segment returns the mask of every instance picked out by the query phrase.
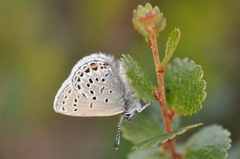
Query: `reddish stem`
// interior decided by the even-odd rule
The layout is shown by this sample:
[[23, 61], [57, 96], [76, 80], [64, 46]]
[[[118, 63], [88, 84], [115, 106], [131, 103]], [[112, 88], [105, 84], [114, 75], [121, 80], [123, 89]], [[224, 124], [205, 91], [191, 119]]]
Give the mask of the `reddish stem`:
[[[157, 39], [154, 29], [148, 29], [150, 36], [149, 43], [150, 43], [153, 55], [155, 67], [156, 69], [156, 73], [158, 85], [158, 89], [156, 91], [155, 89], [155, 94], [156, 100], [160, 103], [160, 107], [162, 111], [163, 119], [166, 132], [168, 133], [172, 132], [172, 123], [173, 121], [172, 114], [171, 110], [167, 107], [167, 104], [165, 95], [164, 78], [164, 74], [166, 70], [166, 67], [161, 67], [160, 65], [160, 61], [157, 43]], [[163, 151], [166, 151], [171, 153], [173, 159], [181, 159], [181, 156], [177, 153], [176, 148], [176, 144], [174, 139], [170, 139], [172, 140], [168, 140], [167, 142], [163, 144]]]

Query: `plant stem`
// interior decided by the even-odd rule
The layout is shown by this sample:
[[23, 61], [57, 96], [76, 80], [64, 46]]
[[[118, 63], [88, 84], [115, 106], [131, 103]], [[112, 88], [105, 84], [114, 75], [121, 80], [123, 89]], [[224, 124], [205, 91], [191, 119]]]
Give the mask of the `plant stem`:
[[[157, 43], [157, 38], [153, 28], [148, 29], [148, 30], [150, 34], [150, 40], [149, 40], [151, 47], [153, 55], [155, 67], [156, 69], [156, 73], [158, 85], [158, 89], [156, 90], [155, 91], [156, 100], [160, 103], [160, 107], [162, 111], [163, 119], [166, 132], [168, 133], [172, 132], [172, 125], [173, 119], [171, 116], [171, 110], [168, 109], [165, 95], [164, 78], [164, 74], [166, 70], [166, 67], [161, 67]], [[176, 144], [174, 139], [170, 139], [172, 140], [168, 140], [163, 146], [163, 151], [169, 151], [171, 154], [173, 159], [180, 159], [181, 157], [176, 151]]]

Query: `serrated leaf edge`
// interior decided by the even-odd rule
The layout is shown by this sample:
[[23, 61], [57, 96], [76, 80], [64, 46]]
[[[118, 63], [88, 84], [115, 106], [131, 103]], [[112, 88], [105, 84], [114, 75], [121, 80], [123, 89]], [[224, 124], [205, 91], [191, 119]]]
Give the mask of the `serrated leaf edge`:
[[[228, 138], [228, 143], [226, 147], [224, 147], [226, 148], [221, 151], [225, 152], [225, 157], [222, 159], [226, 159], [228, 156], [228, 152], [226, 151], [230, 149], [232, 140], [231, 140], [230, 136], [231, 134], [227, 129], [223, 128], [223, 126], [217, 124], [214, 124], [210, 126], [216, 126], [226, 133], [226, 135]], [[201, 130], [207, 128], [205, 127], [200, 130], [198, 131], [203, 131]], [[183, 156], [184, 158], [184, 155]]]
[[181, 115], [186, 116], [190, 116], [198, 112], [202, 109], [202, 104], [205, 100], [207, 96], [207, 94], [205, 90], [206, 90], [206, 81], [203, 79], [202, 78], [204, 73], [202, 69], [201, 65], [197, 64], [192, 60], [190, 60], [186, 57], [184, 58], [174, 58], [172, 62], [173, 62], [172, 65], [174, 65], [175, 64], [180, 66], [185, 65], [189, 68], [187, 68], [188, 71], [191, 70], [198, 68], [200, 68], [201, 72], [201, 76], [197, 76], [199, 77], [195, 79], [202, 84], [204, 86], [202, 90], [202, 95], [203, 95], [201, 99], [201, 100], [198, 101], [201, 106], [200, 108], [194, 111], [189, 112], [183, 111], [179, 112], [176, 108], [177, 107], [173, 104], [172, 106], [171, 104], [171, 108], [178, 112]]

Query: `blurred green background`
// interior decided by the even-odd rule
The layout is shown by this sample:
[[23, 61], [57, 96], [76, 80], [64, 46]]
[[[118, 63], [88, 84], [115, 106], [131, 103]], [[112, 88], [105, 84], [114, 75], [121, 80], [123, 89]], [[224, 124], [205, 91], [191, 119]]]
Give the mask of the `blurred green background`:
[[118, 152], [113, 147], [119, 116], [100, 118], [85, 118], [69, 117], [55, 113], [52, 107], [55, 94], [69, 74], [74, 64], [85, 55], [100, 51], [115, 55], [118, 59], [123, 54], [129, 54], [135, 58], [155, 83], [155, 73], [150, 48], [143, 38], [134, 30], [131, 22], [133, 9], [139, 4], [144, 5], [148, 2], [159, 7], [167, 19], [166, 29], [159, 35], [159, 49], [162, 54], [165, 48], [165, 43], [169, 34], [174, 27], [180, 28], [182, 35], [179, 45], [175, 53], [175, 57], [187, 57], [201, 65], [204, 71], [204, 78], [207, 82], [207, 90], [208, 95], [201, 111], [191, 117], [183, 117], [182, 126], [202, 122], [206, 125], [216, 123], [222, 125], [232, 133], [231, 137], [235, 143], [240, 138], [240, 75], [239, 71], [240, 67], [240, 16], [239, 12], [240, 1], [230, 0], [189, 1], [133, 0], [115, 0], [95, 1], [71, 0], [67, 1], [61, 0], [24, 0], [20, 1], [14, 0], [1, 0], [0, 5], [0, 110], [0, 158], [7, 159], [17, 158], [22, 159], [29, 158], [40, 159], [47, 158], [70, 159], [115, 158], [120, 159], [125, 158], [131, 147], [130, 143], [123, 139]]

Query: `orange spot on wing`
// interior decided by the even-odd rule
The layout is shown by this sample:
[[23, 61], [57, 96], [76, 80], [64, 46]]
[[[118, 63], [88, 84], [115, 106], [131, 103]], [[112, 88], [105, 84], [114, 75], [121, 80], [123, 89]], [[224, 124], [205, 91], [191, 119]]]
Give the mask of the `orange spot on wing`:
[[90, 67], [94, 70], [96, 70], [98, 68], [98, 64], [96, 62], [92, 62], [91, 64], [90, 62]]

